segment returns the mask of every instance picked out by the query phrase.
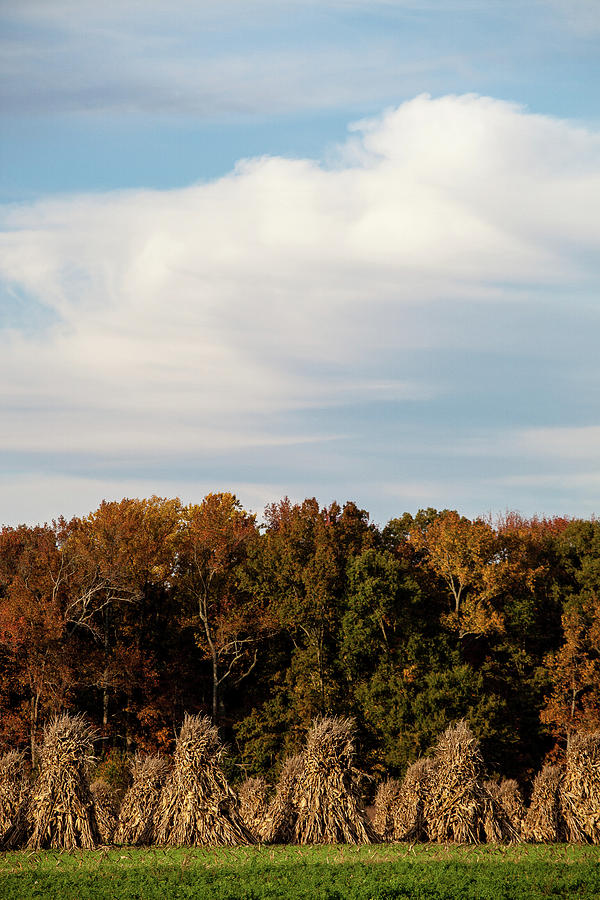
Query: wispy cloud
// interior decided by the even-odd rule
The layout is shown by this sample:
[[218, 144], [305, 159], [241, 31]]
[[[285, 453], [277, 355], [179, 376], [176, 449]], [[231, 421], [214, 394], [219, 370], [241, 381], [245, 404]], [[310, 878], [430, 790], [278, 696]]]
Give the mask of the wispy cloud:
[[[199, 119], [259, 115], [285, 115], [302, 110], [359, 109], [414, 95], [424, 89], [438, 92], [469, 89], [488, 90], [493, 70], [504, 68], [506, 58], [520, 57], [519, 36], [523, 21], [543, 19], [536, 4], [530, 9], [512, 1], [452, 0], [383, 0], [368, 3], [363, 0], [287, 0], [224, 0], [218, 3], [157, 0], [95, 3], [84, 0], [23, 0], [2, 12], [6, 23], [0, 43], [0, 99], [5, 113], [100, 113], [183, 116]], [[509, 29], [497, 27], [507, 19], [513, 23]]]
[[518, 434], [516, 441], [516, 448], [519, 452], [528, 454], [537, 459], [552, 459], [564, 462], [571, 461], [600, 461], [600, 425], [572, 426], [565, 426], [529, 429]]

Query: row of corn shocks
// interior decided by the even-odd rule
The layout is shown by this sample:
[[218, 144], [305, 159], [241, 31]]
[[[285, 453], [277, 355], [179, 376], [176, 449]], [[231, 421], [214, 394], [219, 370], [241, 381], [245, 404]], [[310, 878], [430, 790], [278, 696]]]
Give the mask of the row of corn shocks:
[[263, 778], [250, 778], [235, 792], [227, 782], [222, 766], [224, 750], [216, 729], [207, 717], [185, 716], [172, 761], [159, 756], [136, 756], [131, 762], [131, 785], [120, 802], [117, 793], [103, 781], [89, 781], [95, 733], [82, 716], [62, 715], [46, 726], [36, 779], [27, 778], [24, 754], [13, 751], [0, 758], [0, 849], [33, 848], [88, 849], [107, 844], [182, 846], [205, 846], [268, 843], [320, 844], [325, 843], [369, 843], [385, 841], [488, 842], [579, 842], [600, 844], [600, 733], [575, 735], [570, 739], [565, 768], [545, 767], [535, 780], [530, 805], [526, 808], [516, 781], [486, 781], [479, 743], [463, 720], [444, 733], [433, 755], [410, 766], [402, 782], [389, 779], [378, 786], [372, 821], [361, 803], [362, 774], [354, 768], [354, 721], [330, 716], [316, 721], [310, 729], [303, 752], [286, 760], [272, 797]]

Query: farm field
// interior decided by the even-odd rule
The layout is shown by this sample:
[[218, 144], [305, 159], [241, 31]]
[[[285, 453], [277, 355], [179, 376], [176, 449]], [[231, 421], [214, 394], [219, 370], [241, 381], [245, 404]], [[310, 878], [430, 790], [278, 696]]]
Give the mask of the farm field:
[[600, 896], [600, 848], [559, 844], [536, 846], [494, 846], [400, 845], [303, 847], [289, 846], [220, 849], [104, 848], [93, 851], [24, 851], [4, 853], [0, 857], [0, 896], [5, 900], [28, 900], [33, 897], [48, 900], [170, 900], [174, 898], [210, 898], [216, 900], [265, 900], [276, 898], [363, 900], [406, 898], [413, 900], [535, 900], [539, 898], [572, 898], [594, 900]]

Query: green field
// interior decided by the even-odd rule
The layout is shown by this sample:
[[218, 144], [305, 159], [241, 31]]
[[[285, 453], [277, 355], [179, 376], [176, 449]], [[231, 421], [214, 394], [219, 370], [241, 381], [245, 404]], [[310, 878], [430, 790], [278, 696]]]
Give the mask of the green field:
[[4, 900], [28, 900], [32, 898], [72, 900], [170, 900], [174, 898], [208, 898], [216, 900], [286, 898], [357, 900], [404, 898], [415, 900], [516, 900], [538, 898], [568, 898], [572, 900], [598, 900], [600, 896], [600, 848], [568, 845], [496, 847], [382, 845], [358, 848], [346, 846], [318, 847], [274, 847], [219, 849], [103, 849], [89, 852], [25, 851], [0, 854], [0, 897]]

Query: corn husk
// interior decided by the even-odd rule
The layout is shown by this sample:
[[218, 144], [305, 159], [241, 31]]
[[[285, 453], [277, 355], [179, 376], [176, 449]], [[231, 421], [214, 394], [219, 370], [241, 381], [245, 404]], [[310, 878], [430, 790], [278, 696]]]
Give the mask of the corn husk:
[[17, 849], [25, 844], [28, 836], [28, 807], [31, 790], [30, 782], [25, 769], [25, 753], [17, 751], [11, 751], [0, 757], [0, 849]]
[[503, 779], [500, 783], [489, 781], [485, 782], [485, 787], [492, 796], [502, 807], [512, 826], [520, 837], [526, 811], [521, 792], [517, 782], [513, 779]]
[[301, 755], [296, 755], [287, 758], [283, 766], [274, 797], [270, 800], [262, 825], [259, 825], [259, 836], [262, 841], [275, 844], [287, 844], [293, 842], [297, 814], [296, 801], [296, 785], [303, 772], [303, 764]]
[[80, 715], [70, 716], [65, 714], [52, 720], [45, 728], [39, 763], [39, 772], [33, 789], [30, 807], [32, 831], [28, 846], [34, 849], [94, 849], [101, 841], [88, 779], [88, 769], [93, 759], [93, 743], [95, 732]]
[[113, 788], [101, 779], [96, 779], [90, 786], [91, 793], [94, 801], [97, 822], [102, 843], [106, 845], [112, 843], [117, 825], [119, 806], [118, 795], [114, 788]]
[[429, 790], [429, 784], [433, 769], [433, 761], [427, 757], [418, 760], [409, 767], [401, 784], [396, 803], [393, 810], [392, 822], [393, 826], [392, 830], [393, 840], [417, 842], [427, 840], [428, 836], [425, 818], [425, 805]]
[[572, 735], [567, 752], [565, 774], [560, 786], [560, 803], [562, 818], [564, 822], [566, 839], [571, 842], [600, 844], [600, 732]]
[[400, 788], [400, 782], [396, 779], [389, 778], [380, 783], [377, 790], [374, 803], [374, 815], [372, 824], [375, 832], [379, 840], [384, 841], [389, 841], [394, 840], [394, 813], [398, 800]]
[[156, 843], [167, 846], [198, 846], [250, 844], [255, 842], [254, 837], [241, 818], [238, 799], [228, 784], [221, 767], [224, 748], [219, 739], [217, 728], [212, 725], [208, 717], [186, 715], [176, 744], [173, 769], [166, 782], [160, 796], [157, 813]]
[[348, 843], [361, 844], [375, 842], [376, 836], [367, 818], [361, 801], [358, 787], [360, 774], [353, 766], [354, 754], [354, 720], [335, 717], [325, 717], [314, 722], [308, 734], [305, 750], [302, 755], [302, 773], [294, 787], [294, 805], [296, 809], [296, 818], [294, 830], [294, 842], [300, 844]]
[[268, 796], [268, 785], [263, 777], [252, 777], [243, 782], [238, 791], [240, 810], [240, 815], [248, 828], [257, 840], [261, 840], [261, 834], [267, 814], [269, 805]]
[[438, 745], [428, 778], [428, 785], [423, 809], [426, 830], [430, 840], [442, 842], [473, 843], [518, 841], [519, 837], [501, 806], [484, 786], [484, 767], [479, 743], [466, 722], [462, 720], [446, 730]]
[[158, 755], [143, 756], [138, 754], [131, 759], [130, 767], [132, 782], [124, 797], [120, 807], [118, 820], [114, 835], [114, 842], [119, 844], [138, 845], [150, 845], [154, 837], [156, 815], [161, 791], [170, 771], [170, 763], [164, 758]]
[[561, 841], [564, 835], [564, 830], [560, 808], [560, 789], [562, 778], [562, 773], [558, 767], [546, 765], [535, 779], [530, 804], [523, 821], [522, 836], [525, 841], [539, 843], [551, 843]]

